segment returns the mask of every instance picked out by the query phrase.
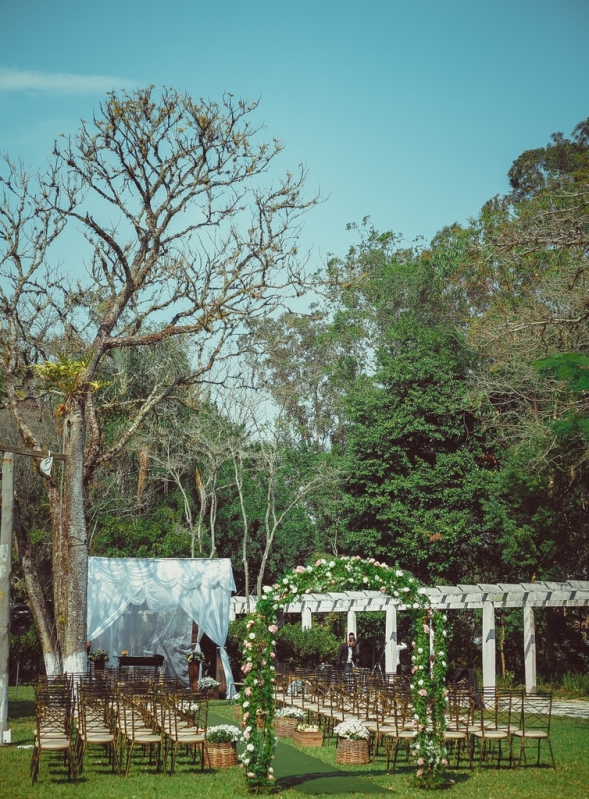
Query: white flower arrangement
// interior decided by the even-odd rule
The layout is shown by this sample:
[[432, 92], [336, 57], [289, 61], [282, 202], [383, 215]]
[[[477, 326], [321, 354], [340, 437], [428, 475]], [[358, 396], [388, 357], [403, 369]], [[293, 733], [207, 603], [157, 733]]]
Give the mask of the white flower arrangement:
[[188, 652], [185, 658], [186, 662], [191, 663], [200, 663], [205, 662], [206, 659], [204, 653], [201, 651], [193, 650]]
[[241, 734], [239, 728], [233, 725], [218, 725], [208, 729], [206, 733], [206, 741], [213, 743], [234, 743], [239, 741]]
[[292, 718], [301, 720], [305, 718], [305, 712], [302, 708], [289, 707], [285, 707], [276, 711], [275, 716], [277, 718]]
[[357, 721], [344, 721], [336, 726], [334, 729], [334, 733], [340, 738], [351, 741], [362, 740], [367, 740], [370, 734], [367, 728], [361, 723]]
[[109, 653], [107, 650], [99, 649], [93, 649], [88, 656], [88, 659], [93, 662], [100, 661], [98, 660], [103, 660], [108, 663], [109, 659]]
[[211, 689], [219, 687], [220, 683], [213, 678], [209, 677], [205, 677], [198, 680], [198, 688], [201, 690]]
[[296, 725], [296, 730], [300, 732], [311, 732], [315, 733], [319, 732], [319, 726], [315, 724], [310, 724], [300, 723]]

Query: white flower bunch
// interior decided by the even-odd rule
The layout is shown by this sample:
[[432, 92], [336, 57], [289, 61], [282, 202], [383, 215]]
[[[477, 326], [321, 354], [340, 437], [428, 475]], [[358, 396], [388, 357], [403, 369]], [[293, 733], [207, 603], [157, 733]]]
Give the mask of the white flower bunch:
[[305, 712], [302, 708], [289, 707], [285, 707], [276, 711], [275, 716], [277, 718], [292, 718], [301, 720], [305, 718]]
[[198, 688], [201, 690], [215, 688], [219, 687], [220, 683], [213, 678], [209, 677], [205, 677], [198, 680]]
[[218, 725], [208, 729], [206, 733], [206, 740], [212, 743], [233, 743], [239, 741], [241, 734], [239, 728], [233, 725]]
[[357, 721], [346, 721], [337, 725], [334, 729], [334, 733], [339, 737], [351, 741], [368, 739], [370, 734], [367, 728], [361, 723]]

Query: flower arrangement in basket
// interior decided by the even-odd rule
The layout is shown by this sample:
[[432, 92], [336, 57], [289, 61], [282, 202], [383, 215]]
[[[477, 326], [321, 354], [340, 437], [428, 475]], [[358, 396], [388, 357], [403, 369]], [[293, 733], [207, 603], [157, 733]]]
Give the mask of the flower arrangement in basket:
[[218, 689], [220, 685], [218, 681], [213, 678], [209, 677], [206, 677], [199, 679], [198, 684], [199, 690], [205, 691], [206, 690]]
[[220, 683], [212, 677], [204, 677], [198, 680], [198, 690], [203, 692], [209, 696], [209, 698], [218, 698], [219, 689]]
[[357, 765], [367, 764], [369, 761], [369, 756], [368, 741], [370, 734], [367, 728], [361, 723], [357, 721], [347, 721], [341, 723], [334, 728], [334, 732], [339, 738], [337, 750], [337, 757], [336, 761], [338, 764]]
[[185, 658], [186, 662], [190, 664], [191, 663], [199, 664], [206, 661], [205, 654], [201, 651], [193, 650], [188, 652]]
[[323, 734], [318, 725], [313, 724], [297, 723], [293, 738], [294, 742], [299, 745], [309, 747], [321, 747], [323, 744]]
[[304, 720], [306, 715], [304, 709], [293, 707], [285, 707], [276, 711], [275, 718], [275, 733], [277, 737], [284, 738], [292, 737], [298, 723]]
[[232, 725], [219, 725], [208, 729], [206, 733], [206, 749], [207, 757], [210, 767], [215, 768], [225, 768], [237, 765], [237, 757], [236, 744], [239, 740], [241, 736], [239, 729]]
[[91, 661], [95, 663], [101, 661], [105, 663], [109, 661], [109, 653], [107, 650], [99, 649], [94, 649], [89, 653], [88, 658]]

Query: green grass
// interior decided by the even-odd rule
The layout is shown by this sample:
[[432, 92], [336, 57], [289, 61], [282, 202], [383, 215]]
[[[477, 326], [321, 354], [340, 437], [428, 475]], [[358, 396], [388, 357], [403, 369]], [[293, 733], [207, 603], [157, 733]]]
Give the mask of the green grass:
[[[230, 799], [247, 796], [242, 773], [238, 768], [215, 772], [200, 772], [200, 767], [185, 759], [179, 759], [176, 774], [171, 778], [159, 774], [143, 760], [133, 757], [130, 776], [125, 779], [112, 774], [103, 758], [91, 753], [87, 761], [83, 777], [76, 784], [68, 783], [64, 770], [57, 761], [42, 757], [38, 783], [32, 788], [29, 779], [30, 749], [18, 749], [17, 745], [31, 745], [33, 740], [34, 708], [32, 689], [20, 687], [16, 699], [14, 689], [10, 689], [10, 723], [14, 743], [0, 751], [0, 796], [4, 799], [78, 799], [195, 799], [198, 795], [210, 799]], [[456, 786], [440, 795], [462, 799], [587, 799], [589, 795], [589, 720], [554, 718], [552, 739], [557, 763], [557, 772], [546, 766], [509, 769], [485, 768], [479, 772], [463, 768], [448, 775], [456, 781]], [[386, 787], [397, 797], [417, 797], [425, 795], [411, 785], [412, 770], [403, 763], [399, 773], [392, 775], [386, 772], [384, 759], [378, 758], [375, 764], [348, 770], [352, 773]], [[332, 743], [320, 749], [302, 750], [335, 767], [335, 747]], [[233, 710], [224, 702], [214, 703], [214, 713], [233, 719]], [[280, 792], [287, 799], [302, 799], [303, 794], [290, 789]], [[361, 799], [362, 794], [337, 794], [334, 799], [352, 798]]]

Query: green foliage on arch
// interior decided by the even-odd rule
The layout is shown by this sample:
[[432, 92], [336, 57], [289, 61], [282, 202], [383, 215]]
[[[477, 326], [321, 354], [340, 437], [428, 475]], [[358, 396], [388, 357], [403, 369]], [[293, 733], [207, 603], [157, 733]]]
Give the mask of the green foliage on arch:
[[414, 622], [412, 695], [414, 708], [414, 721], [417, 737], [411, 750], [416, 766], [416, 780], [421, 787], [437, 787], [442, 783], [446, 760], [444, 741], [446, 694], [444, 686], [447, 668], [444, 616], [430, 607], [424, 588], [412, 575], [401, 569], [370, 559], [343, 556], [332, 560], [320, 559], [311, 565], [299, 566], [287, 573], [279, 583], [265, 587], [253, 613], [248, 615], [242, 653], [243, 690], [240, 697], [246, 746], [242, 761], [250, 791], [263, 791], [273, 784], [272, 764], [276, 743], [274, 728], [275, 641], [277, 612], [290, 603], [304, 599], [305, 595], [347, 590], [377, 590], [395, 599], [400, 606], [412, 614]]

